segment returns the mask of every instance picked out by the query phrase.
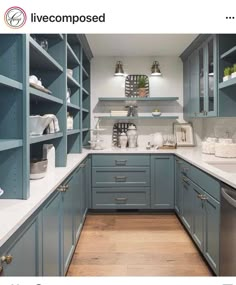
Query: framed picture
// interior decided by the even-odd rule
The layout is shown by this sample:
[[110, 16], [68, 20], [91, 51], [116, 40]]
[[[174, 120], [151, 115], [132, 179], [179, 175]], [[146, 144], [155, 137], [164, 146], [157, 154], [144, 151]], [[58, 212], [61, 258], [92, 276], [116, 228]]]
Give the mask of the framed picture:
[[176, 142], [177, 146], [194, 146], [193, 129], [192, 124], [190, 123], [175, 123], [174, 122], [173, 127], [174, 134], [176, 138]]

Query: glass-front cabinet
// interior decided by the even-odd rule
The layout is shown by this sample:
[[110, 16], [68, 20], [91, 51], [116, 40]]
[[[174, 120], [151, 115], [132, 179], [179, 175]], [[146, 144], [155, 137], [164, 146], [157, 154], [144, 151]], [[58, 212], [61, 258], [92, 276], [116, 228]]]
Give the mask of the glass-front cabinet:
[[192, 108], [192, 117], [212, 117], [217, 116], [217, 61], [216, 40], [216, 36], [211, 36], [193, 53], [194, 60], [191, 61], [194, 63], [195, 74], [194, 79], [191, 80], [190, 85], [191, 85], [190, 90], [192, 90], [191, 94]]

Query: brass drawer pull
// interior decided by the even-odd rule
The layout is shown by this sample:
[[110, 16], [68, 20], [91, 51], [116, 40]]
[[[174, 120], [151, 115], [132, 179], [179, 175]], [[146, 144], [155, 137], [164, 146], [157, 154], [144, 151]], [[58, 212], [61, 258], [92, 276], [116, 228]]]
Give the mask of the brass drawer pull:
[[65, 186], [59, 186], [58, 189], [59, 192], [65, 192], [64, 187]]
[[13, 258], [11, 255], [5, 255], [7, 256], [2, 256], [1, 258], [1, 262], [4, 263], [5, 261], [6, 264], [10, 264], [12, 262]]
[[208, 200], [207, 196], [206, 195], [202, 195], [201, 200]]
[[65, 191], [69, 190], [69, 185], [65, 185], [64, 187]]
[[116, 176], [114, 177], [117, 182], [123, 181], [124, 183], [126, 181], [127, 177], [125, 176]]
[[118, 165], [126, 165], [127, 161], [128, 160], [115, 160], [115, 164]]
[[116, 201], [121, 202], [125, 202], [129, 199], [127, 198], [123, 197], [125, 198], [122, 197], [120, 198], [115, 198]]

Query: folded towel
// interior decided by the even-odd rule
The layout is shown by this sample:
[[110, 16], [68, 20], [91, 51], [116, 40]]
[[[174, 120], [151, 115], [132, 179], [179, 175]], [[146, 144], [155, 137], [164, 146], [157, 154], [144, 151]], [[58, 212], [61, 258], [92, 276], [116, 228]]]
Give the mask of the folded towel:
[[53, 114], [46, 114], [42, 117], [51, 118], [52, 120], [49, 124], [47, 130], [48, 133], [53, 133], [58, 132], [60, 131], [59, 124], [57, 117]]

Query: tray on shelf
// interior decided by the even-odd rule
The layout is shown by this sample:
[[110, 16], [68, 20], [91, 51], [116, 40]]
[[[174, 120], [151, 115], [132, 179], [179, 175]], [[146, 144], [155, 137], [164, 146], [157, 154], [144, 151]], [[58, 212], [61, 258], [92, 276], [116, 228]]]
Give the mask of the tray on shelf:
[[148, 95], [149, 97], [149, 79], [147, 75], [134, 75], [130, 74], [132, 75], [128, 75], [125, 80], [125, 96], [128, 97], [139, 97], [139, 90], [138, 85], [141, 78], [144, 78], [146, 82], [145, 86], [146, 96], [144, 97], [145, 99]]
[[52, 92], [44, 87], [42, 86], [40, 86], [34, 83], [30, 83], [30, 86], [36, 89], [46, 93], [48, 94], [52, 94]]
[[127, 132], [130, 125], [134, 125], [136, 128], [136, 125], [132, 123], [122, 122], [117, 122], [119, 123], [115, 123], [113, 127], [112, 138], [112, 142], [114, 146], [118, 146], [119, 136], [120, 133], [125, 132], [125, 133]]

